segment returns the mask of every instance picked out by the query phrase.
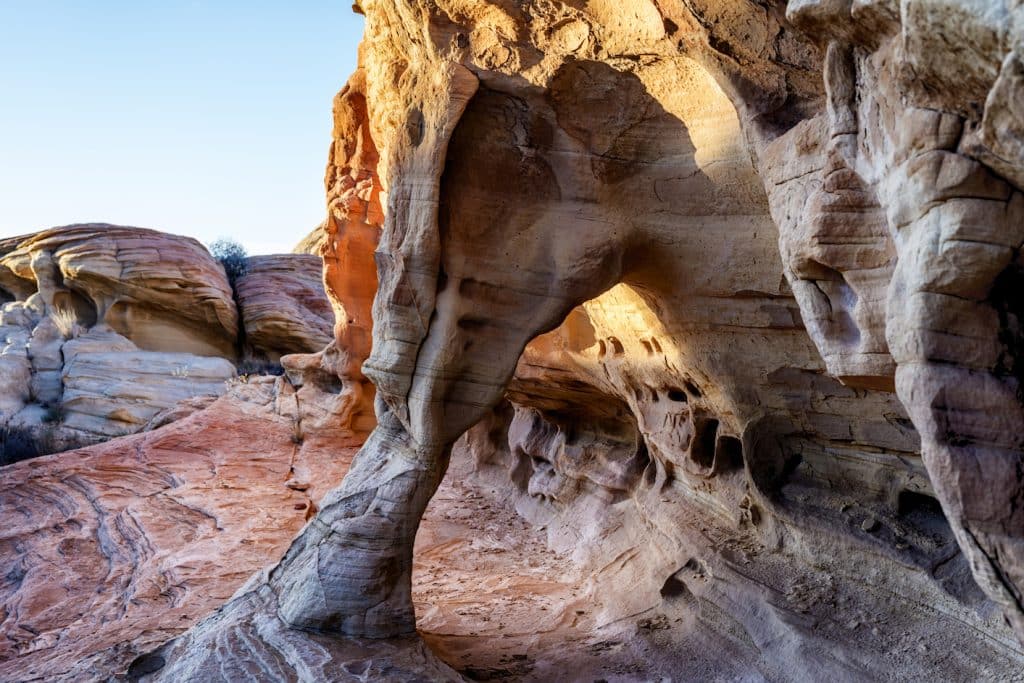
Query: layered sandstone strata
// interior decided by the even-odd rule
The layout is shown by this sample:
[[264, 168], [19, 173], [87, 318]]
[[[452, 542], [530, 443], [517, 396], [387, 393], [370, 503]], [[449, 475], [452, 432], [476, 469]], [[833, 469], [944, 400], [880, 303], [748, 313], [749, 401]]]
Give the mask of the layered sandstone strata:
[[[299, 389], [282, 378], [255, 378], [234, 384], [232, 391], [208, 408], [159, 431], [117, 439], [98, 446], [12, 465], [0, 470], [0, 500], [5, 522], [0, 548], [0, 679], [60, 681], [132, 679], [139, 674], [128, 667], [137, 655], [184, 630], [224, 602], [269, 557], [277, 557], [317, 509], [316, 503], [331, 483], [342, 476], [364, 435], [344, 427], [344, 417], [322, 424], [331, 402], [308, 382]], [[440, 674], [455, 677], [418, 643], [412, 640], [400, 647], [383, 648], [368, 660], [365, 648], [336, 649], [338, 668], [347, 662], [352, 671], [364, 659], [366, 671], [403, 671], [422, 676], [433, 666]]]
[[[1021, 508], [1024, 406], [1019, 393], [1021, 198], [1021, 6], [995, 0], [695, 1], [561, 3], [362, 1], [366, 27], [359, 69], [335, 101], [335, 135], [326, 178], [329, 211], [319, 248], [337, 317], [334, 345], [308, 366], [365, 425], [375, 384], [377, 425], [344, 478], [276, 565], [259, 575], [213, 616], [134, 662], [152, 680], [216, 679], [253, 661], [272, 662], [259, 676], [312, 678], [327, 643], [413, 632], [412, 554], [418, 523], [454, 452], [477, 462], [477, 475], [548, 532], [549, 542], [601, 576], [613, 602], [594, 598], [603, 625], [628, 614], [671, 615], [682, 624], [659, 648], [702, 642], [701, 656], [736, 661], [738, 678], [1009, 677], [1022, 667], [1024, 536]], [[716, 632], [721, 652], [699, 638], [703, 628]]]
[[246, 262], [246, 271], [235, 283], [236, 292], [246, 344], [253, 353], [276, 361], [283, 355], [294, 353], [314, 353], [326, 347], [333, 338], [333, 313], [322, 283], [323, 262], [319, 256], [304, 254], [286, 254], [249, 257]]
[[185, 398], [223, 394], [226, 381], [233, 377], [238, 315], [222, 266], [195, 240], [142, 229], [93, 224], [63, 227], [4, 241], [0, 246], [0, 363], [5, 370], [0, 386], [0, 428], [3, 432], [3, 459], [8, 460], [79, 446], [139, 430], [158, 412]]
[[10, 243], [0, 255], [0, 287], [10, 300], [26, 301], [36, 293], [48, 313], [51, 309], [69, 310], [84, 328], [103, 322], [144, 350], [194, 353], [198, 355], [232, 357], [237, 337], [237, 310], [223, 269], [196, 240], [145, 229], [96, 224], [56, 227]]
[[93, 224], [63, 227], [0, 242], [0, 390], [0, 427], [28, 433], [47, 453], [137, 431], [160, 413], [165, 421], [177, 402], [223, 394], [238, 362], [256, 359], [258, 367], [292, 353], [311, 353], [324, 349], [333, 337], [333, 313], [323, 287], [321, 258], [307, 254], [249, 257], [245, 274], [231, 287], [221, 264], [193, 239], [144, 229]]

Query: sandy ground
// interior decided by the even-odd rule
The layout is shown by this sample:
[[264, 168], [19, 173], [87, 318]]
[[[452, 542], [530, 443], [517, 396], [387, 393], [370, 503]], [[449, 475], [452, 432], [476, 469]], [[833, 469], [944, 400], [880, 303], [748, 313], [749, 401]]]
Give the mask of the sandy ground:
[[[741, 559], [717, 570], [719, 577], [709, 582], [697, 574], [685, 578], [696, 593], [683, 589], [640, 613], [626, 614], [607, 624], [608, 608], [629, 602], [618, 580], [598, 573], [588, 574], [547, 547], [545, 529], [529, 525], [495, 491], [474, 483], [467, 463], [456, 461], [426, 513], [417, 542], [413, 589], [421, 635], [438, 656], [470, 680], [612, 683], [640, 681], [767, 681], [814, 680], [822, 662], [840, 660], [838, 680], [904, 680], [991, 681], [1024, 680], [1020, 648], [1008, 633], [1004, 642], [973, 631], [958, 612], [944, 613], [932, 602], [900, 598], [870, 577], [834, 579], [835, 566], [814, 568], [792, 563], [780, 555], [764, 555], [756, 562]], [[736, 534], [712, 538], [725, 557], [743, 557]], [[746, 628], [716, 604], [731, 602], [735, 610], [760, 609]], [[838, 641], [846, 644], [841, 653], [832, 646]], [[707, 591], [713, 602], [699, 596]]]
[[668, 680], [659, 664], [647, 661], [657, 638], [670, 628], [672, 620], [664, 614], [641, 614], [598, 629], [591, 614], [594, 602], [587, 596], [595, 587], [593, 577], [583, 575], [569, 561], [546, 548], [544, 528], [534, 528], [489, 492], [469, 483], [465, 463], [455, 463], [427, 511], [417, 541], [413, 589], [421, 635], [443, 660], [471, 680], [534, 681], [608, 681]]

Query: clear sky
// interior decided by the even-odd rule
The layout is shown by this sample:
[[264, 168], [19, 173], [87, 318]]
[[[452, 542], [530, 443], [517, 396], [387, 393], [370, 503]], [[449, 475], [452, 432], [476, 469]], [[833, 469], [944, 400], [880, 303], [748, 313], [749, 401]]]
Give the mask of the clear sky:
[[145, 227], [194, 236], [207, 243], [221, 236], [237, 239], [253, 254], [287, 251], [322, 220], [325, 211], [322, 181], [331, 129], [331, 101], [353, 69], [363, 21], [345, 0], [0, 0], [0, 238], [70, 223], [104, 222]]

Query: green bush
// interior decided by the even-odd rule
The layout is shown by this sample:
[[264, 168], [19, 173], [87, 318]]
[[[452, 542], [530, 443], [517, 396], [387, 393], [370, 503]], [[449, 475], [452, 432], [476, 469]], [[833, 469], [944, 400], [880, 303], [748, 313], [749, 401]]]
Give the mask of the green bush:
[[247, 260], [248, 254], [242, 245], [233, 240], [222, 238], [210, 243], [209, 250], [211, 255], [219, 261], [223, 266], [229, 282], [234, 287], [236, 281], [246, 273], [248, 268]]

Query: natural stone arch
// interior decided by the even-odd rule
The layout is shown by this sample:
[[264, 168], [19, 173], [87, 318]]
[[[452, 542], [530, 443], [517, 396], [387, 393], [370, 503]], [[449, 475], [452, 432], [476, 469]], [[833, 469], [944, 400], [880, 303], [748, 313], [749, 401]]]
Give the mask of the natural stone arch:
[[[269, 605], [290, 627], [380, 638], [413, 631], [414, 625], [409, 589], [412, 542], [420, 515], [443, 474], [452, 442], [500, 400], [524, 347], [531, 339], [560, 325], [574, 307], [601, 294], [623, 279], [626, 266], [642, 280], [650, 253], [645, 226], [626, 220], [611, 207], [599, 207], [614, 191], [609, 185], [634, 182], [652, 172], [669, 177], [684, 163], [684, 175], [702, 181], [684, 123], [660, 104], [639, 76], [595, 62], [570, 64], [554, 78], [559, 90], [546, 97], [526, 83], [506, 82], [508, 93], [488, 86], [470, 101], [472, 76], [454, 66], [447, 97], [415, 107], [417, 121], [423, 116], [426, 141], [415, 135], [397, 147], [412, 164], [391, 175], [387, 221], [377, 255], [382, 288], [377, 295], [373, 353], [363, 369], [377, 386], [378, 427], [366, 443], [341, 487], [327, 497], [316, 517], [267, 579]], [[457, 200], [487, 201], [487, 191], [475, 196], [467, 173], [494, 191], [514, 170], [530, 180], [519, 204], [503, 212], [504, 221], [474, 214], [468, 205], [453, 206]], [[608, 137], [593, 140], [570, 134], [558, 123], [577, 115], [572, 108], [599, 104], [579, 88], [620, 95], [603, 104], [610, 124]], [[416, 158], [446, 161], [445, 178], [460, 191], [441, 197], [441, 215], [436, 224], [422, 198], [424, 171], [417, 172]], [[607, 211], [604, 221], [580, 220], [574, 239], [566, 239], [558, 208], [566, 199], [563, 187], [575, 187], [574, 192], [586, 192], [594, 211]], [[594, 159], [584, 179], [573, 178], [572, 168], [556, 173], [558, 144], [571, 145]], [[478, 124], [490, 130], [495, 117], [509, 117], [511, 136], [480, 149]], [[472, 261], [490, 254], [507, 261], [503, 269]], [[256, 607], [240, 596], [224, 614]], [[470, 108], [456, 129], [453, 120], [467, 101]], [[664, 133], [672, 141], [660, 153], [656, 142]], [[649, 178], [652, 196], [668, 188]], [[480, 153], [500, 172], [488, 176]], [[428, 327], [418, 312], [431, 301]], [[445, 158], [446, 138], [435, 135], [456, 132]], [[433, 297], [424, 297], [423, 286], [437, 287]], [[441, 186], [441, 166], [436, 166], [434, 183]], [[477, 160], [463, 158], [472, 149]]]
[[[642, 285], [644, 267], [634, 257], [639, 254], [659, 255], [642, 241], [649, 235], [625, 215], [612, 220], [611, 238], [550, 241], [528, 239], [526, 233], [553, 216], [515, 206], [500, 228], [521, 220], [497, 245], [519, 247], [502, 252], [503, 258], [542, 263], [546, 268], [520, 274], [527, 281], [546, 282], [551, 290], [511, 289], [507, 283], [482, 282], [450, 248], [444, 222], [436, 219], [437, 190], [447, 137], [476, 83], [464, 68], [437, 60], [434, 49], [450, 37], [455, 46], [469, 44], [466, 36], [447, 35], [452, 26], [422, 32], [422, 22], [430, 23], [429, 10], [405, 4], [392, 7], [372, 6], [380, 22], [368, 34], [385, 46], [369, 65], [371, 102], [383, 159], [381, 181], [387, 193], [388, 216], [377, 257], [382, 287], [376, 299], [375, 349], [365, 369], [377, 386], [380, 424], [354, 465], [350, 475], [278, 567], [230, 604], [217, 618], [231, 618], [257, 611], [273, 623], [336, 633], [382, 636], [411, 630], [412, 616], [405, 587], [411, 538], [419, 515], [445, 468], [449, 444], [502, 395], [519, 353], [533, 335], [556, 326], [576, 304], [605, 290], [628, 275]], [[587, 170], [611, 196], [618, 184], [636, 176], [628, 158], [617, 145], [628, 141], [633, 127], [608, 138], [573, 129], [569, 115], [556, 127], [510, 125], [513, 140], [571, 139], [595, 158]], [[479, 71], [485, 90], [479, 99], [519, 124], [518, 112], [532, 112], [546, 99], [543, 86], [500, 71]], [[550, 178], [562, 178], [549, 161], [550, 173], [527, 153], [496, 160], [529, 166], [531, 198], [553, 196]], [[743, 109], [755, 124], [752, 135], [762, 143], [796, 123], [762, 116], [774, 110], [757, 102]], [[490, 68], [525, 60], [505, 45], [495, 44], [479, 55]], [[594, 66], [578, 61], [559, 75], [567, 79], [600, 80], [608, 65]], [[172, 648], [176, 657], [210, 635], [201, 629]], [[524, 321], [513, 308], [526, 299], [533, 303]], [[762, 94], [746, 82], [737, 87], [738, 94]], [[478, 361], [489, 353], [501, 362], [484, 367]], [[559, 205], [571, 195], [558, 180]], [[485, 339], [493, 344], [486, 354], [473, 344]], [[623, 340], [609, 338], [606, 345], [614, 354]], [[382, 532], [391, 535], [386, 546], [376, 536]], [[530, 152], [530, 145], [515, 144], [517, 152]], [[567, 104], [552, 97], [551, 110]], [[479, 242], [492, 250], [496, 244], [482, 237]]]

